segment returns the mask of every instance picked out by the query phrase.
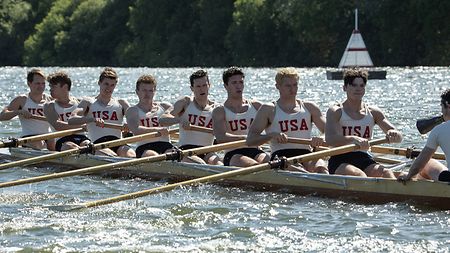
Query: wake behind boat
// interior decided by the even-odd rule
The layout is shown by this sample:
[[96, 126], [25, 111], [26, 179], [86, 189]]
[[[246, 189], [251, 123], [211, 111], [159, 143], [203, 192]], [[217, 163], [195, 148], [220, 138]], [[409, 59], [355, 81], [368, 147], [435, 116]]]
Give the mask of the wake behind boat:
[[[328, 197], [349, 199], [364, 203], [385, 203], [395, 201], [411, 201], [441, 209], [450, 209], [450, 187], [448, 183], [428, 181], [412, 181], [405, 185], [391, 179], [375, 178], [367, 178], [348, 176], [317, 174], [306, 174], [281, 170], [268, 170], [221, 181], [221, 184], [250, 187], [262, 190], [279, 190], [304, 195], [310, 194]], [[235, 167], [207, 165], [179, 162], [164, 161], [155, 163], [147, 163], [131, 167], [126, 167], [100, 173], [104, 175], [114, 176], [137, 177], [155, 180], [163, 179], [178, 181], [212, 175], [238, 169]], [[91, 153], [55, 159], [48, 162], [57, 165], [63, 165], [77, 168], [81, 168], [129, 160], [131, 158], [123, 158], [91, 155]], [[10, 159], [22, 159], [44, 155], [50, 151], [35, 150], [24, 148], [2, 149], [2, 154]], [[57, 170], [62, 168], [56, 166]]]

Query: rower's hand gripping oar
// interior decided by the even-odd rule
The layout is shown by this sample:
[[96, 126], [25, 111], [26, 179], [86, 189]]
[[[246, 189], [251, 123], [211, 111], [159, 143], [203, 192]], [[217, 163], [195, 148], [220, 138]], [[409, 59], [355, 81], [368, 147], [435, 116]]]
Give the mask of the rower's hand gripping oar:
[[[357, 150], [360, 148], [355, 144], [351, 144], [343, 146], [320, 151], [294, 157], [266, 163], [244, 168], [234, 170], [190, 180], [158, 187], [133, 193], [118, 196], [100, 200], [77, 204], [55, 206], [51, 207], [56, 210], [64, 211], [68, 211], [99, 206], [137, 198], [153, 194], [169, 191], [178, 187], [191, 185], [192, 186], [204, 183], [213, 182], [228, 178], [245, 175], [266, 170], [273, 168], [285, 168], [289, 164], [296, 164], [319, 159], [324, 157], [337, 155]], [[369, 145], [382, 144], [389, 141], [385, 138], [369, 141]]]
[[[119, 146], [152, 138], [160, 136], [160, 132], [153, 132], [149, 133], [110, 141], [97, 144], [93, 144], [88, 146], [52, 153], [46, 155], [15, 161], [0, 165], [0, 170], [1, 170], [13, 167], [34, 164], [46, 161], [63, 157], [71, 155], [88, 153], [92, 153], [97, 150]], [[178, 131], [178, 129], [170, 129], [168, 133], [172, 133]]]
[[425, 134], [432, 130], [434, 127], [444, 122], [445, 121], [443, 117], [444, 116], [436, 116], [436, 117], [420, 119], [416, 121], [416, 126], [418, 130], [421, 134]]
[[63, 172], [29, 178], [22, 179], [1, 183], [0, 184], [0, 188], [2, 188], [32, 183], [44, 181], [53, 179], [66, 177], [80, 175], [91, 174], [97, 172], [116, 169], [126, 167], [132, 166], [140, 164], [145, 163], [157, 162], [167, 160], [174, 160], [181, 161], [183, 156], [190, 156], [203, 154], [207, 153], [214, 152], [226, 149], [236, 148], [245, 145], [245, 140], [238, 141], [220, 144], [203, 147], [196, 148], [185, 150], [177, 150], [170, 153], [163, 154], [149, 157], [145, 157], [139, 158], [107, 164], [101, 165]]

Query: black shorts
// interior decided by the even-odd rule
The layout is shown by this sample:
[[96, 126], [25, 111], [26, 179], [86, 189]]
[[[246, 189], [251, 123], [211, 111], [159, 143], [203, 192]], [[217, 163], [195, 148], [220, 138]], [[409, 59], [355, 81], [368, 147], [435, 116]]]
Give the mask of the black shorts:
[[356, 151], [339, 155], [335, 156], [331, 156], [328, 162], [328, 167], [330, 175], [331, 174], [335, 174], [335, 172], [340, 165], [344, 163], [352, 165], [362, 170], [363, 171], [369, 166], [376, 163], [376, 162], [370, 154], [366, 152]]
[[271, 156], [271, 160], [274, 160], [275, 156], [278, 156], [279, 158], [283, 157], [283, 156], [287, 158], [303, 155], [311, 153], [311, 151], [307, 149], [283, 149], [281, 150], [275, 151]]
[[256, 148], [239, 148], [241, 149], [236, 149], [226, 153], [223, 159], [223, 162], [225, 166], [229, 166], [231, 158], [235, 155], [238, 154], [249, 157], [253, 159], [255, 159], [259, 154], [266, 153], [260, 149]]
[[[116, 140], [121, 139], [115, 136], [109, 135], [105, 136], [104, 136], [94, 141], [93, 143], [96, 144], [102, 143], [114, 140]], [[111, 147], [110, 149], [117, 154], [118, 149], [122, 146], [114, 146], [116, 147]], [[124, 146], [129, 146], [127, 145], [121, 145]]]
[[72, 142], [76, 144], [77, 145], [79, 145], [84, 141], [88, 140], [89, 142], [89, 138], [88, 138], [84, 135], [72, 134], [74, 135], [71, 135], [65, 136], [57, 140], [59, 141], [56, 142], [55, 149], [57, 151], [61, 151], [62, 145], [63, 143], [68, 142]]
[[136, 149], [136, 157], [138, 158], [142, 157], [142, 154], [147, 150], [152, 150], [158, 153], [158, 154], [162, 154], [166, 152], [168, 149], [172, 149], [174, 147], [171, 143], [162, 141], [155, 141], [157, 142], [153, 142], [141, 145]]
[[[184, 150], [186, 150], [195, 148], [204, 147], [199, 145], [185, 144], [187, 145], [183, 145], [179, 147], [179, 149]], [[207, 154], [201, 154], [199, 155], [195, 155], [201, 158], [202, 159], [204, 159], [206, 155]]]

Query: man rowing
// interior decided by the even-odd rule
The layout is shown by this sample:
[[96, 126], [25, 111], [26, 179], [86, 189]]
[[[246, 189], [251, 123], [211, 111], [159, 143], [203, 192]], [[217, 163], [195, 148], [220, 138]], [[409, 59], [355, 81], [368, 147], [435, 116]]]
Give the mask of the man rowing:
[[372, 155], [368, 153], [370, 147], [368, 141], [372, 138], [374, 126], [378, 125], [386, 135], [386, 137], [390, 143], [397, 143], [402, 141], [402, 134], [391, 124], [380, 109], [374, 106], [370, 106], [363, 102], [363, 98], [365, 93], [368, 75], [367, 71], [359, 69], [349, 69], [344, 71], [344, 82], [343, 89], [346, 93], [346, 100], [342, 103], [337, 104], [330, 107], [327, 112], [326, 119], [326, 142], [332, 146], [339, 146], [349, 144], [357, 144], [362, 150], [330, 157], [328, 167], [330, 174], [336, 174], [366, 177], [376, 177], [395, 178], [393, 172], [374, 161]]
[[[190, 149], [200, 147], [213, 145], [214, 139], [214, 135], [210, 132], [195, 131], [191, 130], [191, 126], [198, 126], [212, 129], [212, 110], [219, 105], [209, 99], [209, 92], [211, 85], [209, 81], [208, 74], [205, 70], [198, 70], [190, 75], [190, 86], [193, 96], [186, 96], [176, 101], [173, 108], [167, 113], [163, 115], [160, 121], [162, 125], [168, 126], [176, 124], [180, 124], [179, 135], [179, 140], [178, 144], [180, 149]], [[186, 161], [216, 165], [223, 165], [221, 159], [214, 153], [208, 153], [203, 155], [187, 157]]]
[[450, 166], [450, 89], [448, 89], [441, 94], [441, 109], [445, 122], [433, 128], [429, 135], [425, 146], [411, 166], [407, 175], [402, 175], [398, 177], [398, 181], [406, 181], [410, 180], [417, 175], [420, 175], [420, 178], [450, 182], [450, 173], [449, 169], [439, 162], [434, 159], [431, 159], [438, 147], [441, 147], [446, 157], [447, 166]]
[[141, 75], [136, 82], [136, 93], [140, 101], [135, 105], [129, 108], [126, 112], [126, 117], [129, 129], [131, 130], [134, 135], [138, 135], [147, 133], [158, 132], [160, 136], [141, 141], [137, 143], [136, 156], [138, 158], [158, 155], [166, 152], [172, 150], [173, 146], [170, 142], [169, 133], [167, 127], [161, 127], [159, 121], [161, 117], [171, 106], [171, 104], [164, 102], [157, 102], [153, 100], [157, 89], [157, 80], [151, 75]]
[[[56, 72], [50, 75], [49, 75], [47, 79], [49, 83], [51, 96], [55, 99], [49, 102], [44, 105], [44, 113], [47, 120], [54, 129], [57, 131], [78, 128], [82, 125], [70, 125], [67, 123], [71, 114], [77, 107], [79, 103], [78, 99], [70, 95], [71, 86], [72, 82], [69, 76], [64, 72]], [[73, 134], [57, 139], [55, 149], [57, 151], [73, 149], [88, 145], [90, 141], [84, 134]]]
[[[231, 67], [223, 72], [223, 77], [224, 87], [227, 92], [227, 98], [223, 105], [214, 109], [213, 114], [214, 135], [219, 143], [242, 140], [246, 139], [250, 125], [254, 119], [257, 111], [261, 106], [261, 102], [243, 98], [244, 84], [244, 72], [239, 67]], [[224, 165], [243, 167], [251, 166], [270, 161], [270, 156], [255, 145], [243, 148], [228, 150], [223, 158]]]
[[[121, 99], [117, 99], [112, 96], [118, 82], [118, 74], [111, 68], [107, 67], [100, 74], [98, 83], [100, 90], [96, 98], [86, 98], [82, 100], [69, 119], [68, 123], [72, 125], [78, 125], [87, 124], [88, 135], [89, 139], [93, 141], [94, 144], [115, 140], [122, 138], [122, 133], [121, 129], [105, 128], [103, 123], [119, 124], [119, 125], [123, 124], [123, 120], [125, 113], [129, 106], [128, 101]], [[135, 152], [130, 146], [125, 145], [115, 147], [102, 149], [95, 153], [113, 156], [130, 157], [135, 157]]]
[[[21, 124], [22, 130], [21, 137], [31, 136], [49, 133], [51, 131], [49, 123], [44, 120], [32, 119], [33, 116], [37, 116], [44, 117], [44, 104], [52, 100], [51, 97], [44, 93], [46, 80], [44, 72], [39, 69], [31, 69], [27, 74], [27, 84], [30, 90], [28, 94], [19, 95], [10, 102], [10, 104], [5, 107], [0, 114], [0, 121], [6, 121], [18, 116]], [[53, 139], [50, 140], [30, 142], [25, 145], [35, 149], [45, 149], [54, 150], [55, 143]]]
[[[255, 119], [251, 125], [247, 138], [247, 143], [249, 146], [260, 145], [270, 140], [271, 156], [272, 161], [276, 157], [292, 157], [311, 153], [311, 147], [316, 147], [321, 145], [325, 142], [322, 137], [312, 137], [311, 145], [288, 143], [288, 137], [311, 139], [313, 123], [323, 134], [325, 126], [325, 119], [317, 105], [312, 102], [297, 99], [298, 86], [299, 76], [297, 71], [293, 68], [283, 68], [278, 70], [275, 79], [275, 86], [279, 93], [279, 99], [271, 103], [262, 105], [256, 115]], [[289, 167], [290, 170], [299, 170], [305, 172], [329, 173], [324, 161], [320, 159], [319, 160], [306, 162], [298, 165]], [[264, 130], [266, 134], [261, 134]]]

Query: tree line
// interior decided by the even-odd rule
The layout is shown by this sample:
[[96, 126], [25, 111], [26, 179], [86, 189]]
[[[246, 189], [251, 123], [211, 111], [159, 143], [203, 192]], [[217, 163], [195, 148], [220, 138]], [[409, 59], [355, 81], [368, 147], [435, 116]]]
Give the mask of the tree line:
[[450, 0], [351, 0], [347, 1], [337, 0], [156, 0], [2, 0], [0, 4], [0, 65], [51, 66], [138, 66], [161, 67], [210, 66], [220, 67], [233, 65], [248, 66], [295, 66], [300, 67], [337, 66], [354, 26], [354, 9], [359, 8], [359, 27], [375, 66], [406, 66], [427, 65], [448, 66], [450, 62], [450, 31], [449, 26]]

